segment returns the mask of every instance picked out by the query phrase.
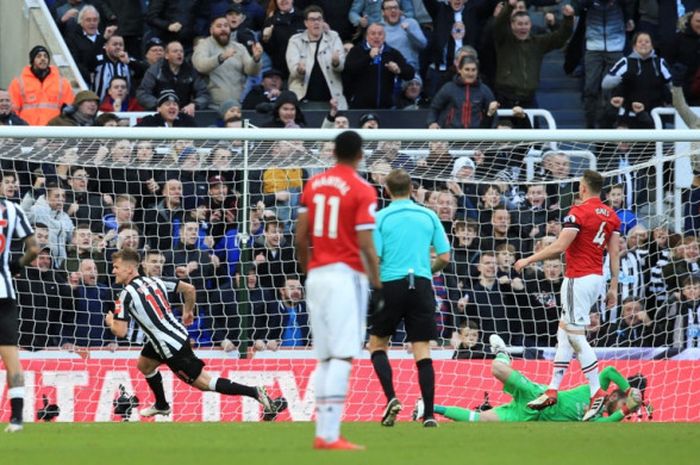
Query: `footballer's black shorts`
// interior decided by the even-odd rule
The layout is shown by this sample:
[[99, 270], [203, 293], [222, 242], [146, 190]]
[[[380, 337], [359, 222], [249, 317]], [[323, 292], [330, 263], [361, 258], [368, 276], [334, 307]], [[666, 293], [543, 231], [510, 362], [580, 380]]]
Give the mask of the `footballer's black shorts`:
[[393, 335], [401, 321], [404, 321], [407, 338], [407, 342], [417, 342], [435, 340], [437, 335], [437, 330], [435, 318], [435, 298], [431, 280], [420, 277], [415, 277], [412, 289], [408, 278], [391, 281], [383, 282], [383, 292], [385, 303], [382, 311], [371, 315], [370, 320], [369, 334], [380, 337], [388, 337]]
[[195, 355], [188, 342], [176, 353], [171, 357], [167, 359], [163, 359], [156, 351], [149, 341], [144, 346], [141, 352], [142, 356], [159, 361], [166, 364], [171, 370], [175, 374], [183, 381], [188, 384], [193, 384], [203, 370], [205, 363]]
[[17, 305], [14, 299], [6, 298], [0, 300], [0, 345], [7, 346], [17, 346], [19, 337], [19, 318]]

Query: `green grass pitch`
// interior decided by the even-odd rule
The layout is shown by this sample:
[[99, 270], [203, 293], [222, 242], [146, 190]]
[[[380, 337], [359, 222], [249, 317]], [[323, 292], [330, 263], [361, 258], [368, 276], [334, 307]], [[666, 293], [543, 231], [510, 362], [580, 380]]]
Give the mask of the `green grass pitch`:
[[284, 464], [330, 464], [433, 465], [460, 464], [537, 465], [602, 464], [624, 465], [662, 464], [679, 465], [700, 463], [700, 424], [628, 423], [614, 424], [551, 423], [463, 424], [443, 422], [438, 429], [424, 429], [417, 423], [399, 423], [395, 428], [383, 428], [377, 423], [345, 423], [342, 431], [349, 440], [368, 446], [365, 452], [315, 451], [311, 449], [313, 423], [199, 423], [51, 424], [28, 424], [20, 434], [0, 434], [0, 463], [10, 465], [113, 465], [237, 464], [242, 465]]

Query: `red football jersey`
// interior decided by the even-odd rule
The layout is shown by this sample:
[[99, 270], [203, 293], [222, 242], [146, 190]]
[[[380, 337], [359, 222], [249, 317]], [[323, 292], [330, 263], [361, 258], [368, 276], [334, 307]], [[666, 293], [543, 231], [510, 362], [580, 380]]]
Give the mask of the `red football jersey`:
[[621, 221], [613, 209], [603, 203], [597, 196], [571, 208], [563, 223], [562, 228], [574, 228], [578, 230], [578, 234], [566, 251], [566, 266], [565, 277], [574, 278], [592, 274], [603, 275], [603, 258], [608, 242], [615, 231], [619, 231]]
[[352, 167], [339, 164], [334, 167], [311, 178], [306, 184], [302, 193], [300, 211], [308, 212], [311, 250], [308, 266], [309, 270], [321, 266], [337, 263], [343, 263], [360, 272], [365, 271], [360, 254], [357, 231], [374, 229], [377, 198], [375, 189], [357, 174]]

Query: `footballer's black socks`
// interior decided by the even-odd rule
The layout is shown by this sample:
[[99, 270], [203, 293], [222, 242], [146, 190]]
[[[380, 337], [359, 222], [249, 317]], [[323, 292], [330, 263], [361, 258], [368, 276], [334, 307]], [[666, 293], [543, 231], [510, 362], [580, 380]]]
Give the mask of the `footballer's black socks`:
[[151, 374], [145, 376], [147, 382], [155, 397], [155, 407], [161, 410], [165, 410], [169, 408], [169, 405], [166, 399], [163, 387], [162, 376], [158, 370], [156, 370]]
[[215, 383], [214, 390], [219, 393], [226, 395], [241, 395], [258, 399], [258, 390], [254, 387], [236, 383], [224, 378], [218, 378]]
[[10, 422], [14, 424], [21, 424], [23, 421], [23, 411], [24, 399], [21, 397], [10, 398], [11, 410], [11, 417]]

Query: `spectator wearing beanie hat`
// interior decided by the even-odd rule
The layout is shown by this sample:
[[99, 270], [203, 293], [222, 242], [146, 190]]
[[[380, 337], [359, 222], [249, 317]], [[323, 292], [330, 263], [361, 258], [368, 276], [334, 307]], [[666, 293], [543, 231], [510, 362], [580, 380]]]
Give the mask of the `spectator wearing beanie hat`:
[[197, 124], [193, 117], [180, 112], [180, 102], [178, 97], [174, 90], [170, 89], [165, 89], [160, 92], [157, 102], [157, 107], [158, 113], [145, 117], [136, 125], [139, 127], [197, 127]]
[[87, 90], [77, 93], [72, 105], [64, 106], [60, 116], [56, 116], [48, 122], [48, 126], [95, 126], [99, 102], [98, 96], [94, 92]]
[[306, 121], [299, 104], [296, 94], [290, 91], [283, 91], [275, 101], [272, 113], [272, 119], [262, 126], [266, 127], [285, 128], [306, 127]]
[[53, 118], [60, 115], [62, 106], [71, 104], [75, 97], [69, 81], [60, 75], [58, 68], [50, 65], [50, 56], [48, 50], [43, 45], [37, 45], [29, 52], [29, 65], [24, 68], [19, 76], [13, 79], [8, 89], [10, 96], [13, 111], [30, 125], [45, 125]]
[[418, 74], [411, 79], [403, 82], [401, 88], [401, 92], [397, 98], [397, 109], [410, 110], [424, 109], [429, 107], [429, 102], [422, 97], [423, 85], [423, 81]]

